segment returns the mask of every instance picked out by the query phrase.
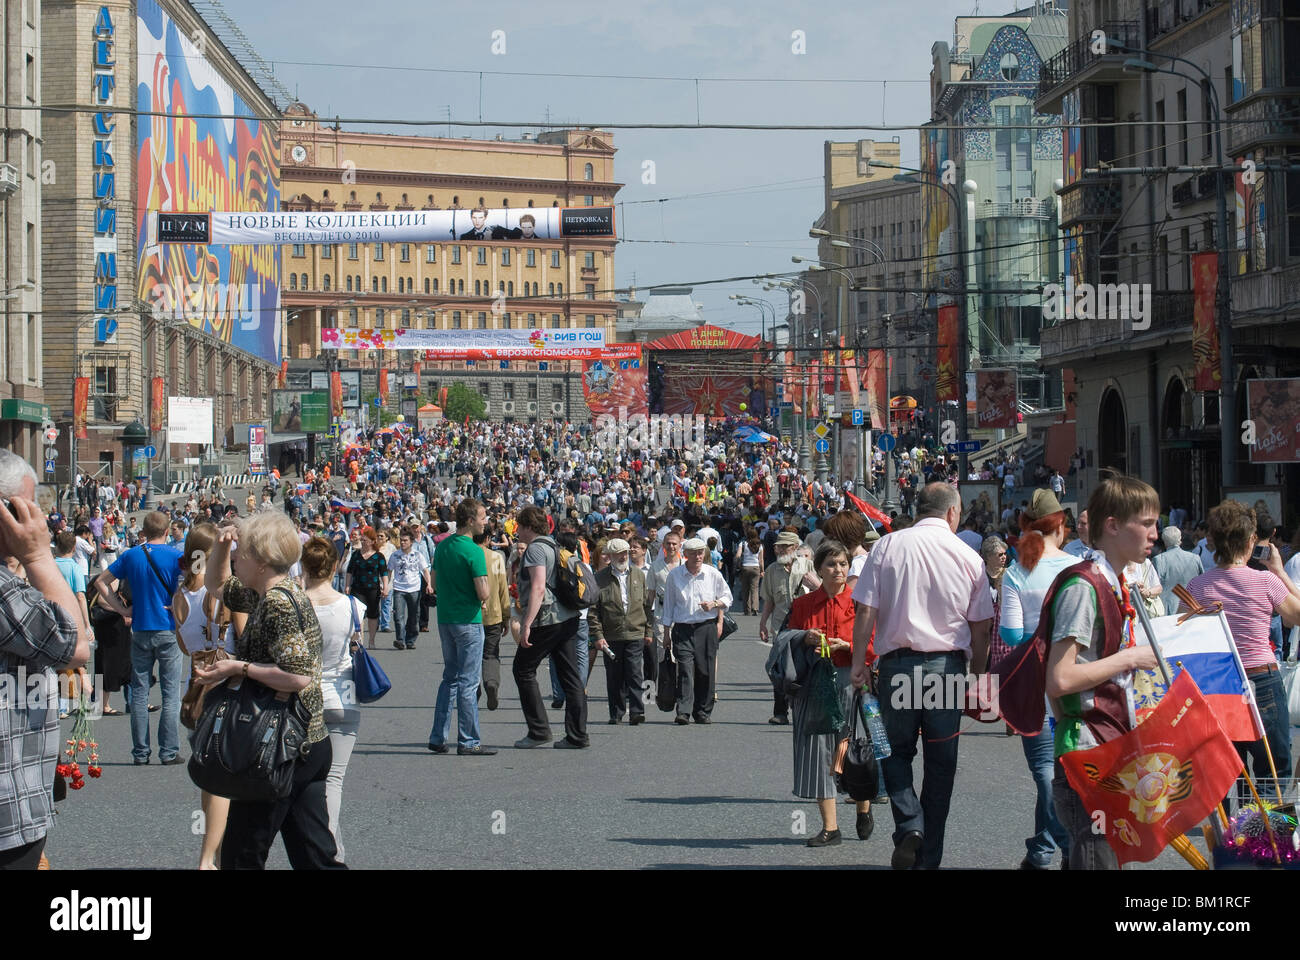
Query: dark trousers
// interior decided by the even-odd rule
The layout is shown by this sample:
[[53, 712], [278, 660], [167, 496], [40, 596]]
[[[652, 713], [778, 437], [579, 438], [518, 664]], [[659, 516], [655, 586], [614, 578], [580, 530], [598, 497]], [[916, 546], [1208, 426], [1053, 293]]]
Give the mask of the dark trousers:
[[643, 717], [645, 713], [643, 679], [643, 667], [645, 643], [643, 637], [634, 640], [609, 642], [609, 646], [615, 655], [612, 659], [604, 655], [608, 702], [611, 719], [622, 719], [626, 713], [634, 718]]
[[789, 709], [788, 701], [785, 695], [781, 692], [777, 690], [774, 683], [773, 687], [774, 705], [773, 716], [778, 717], [788, 717]]
[[0, 852], [0, 871], [37, 870], [46, 841], [46, 836], [27, 844]]
[[716, 618], [699, 623], [674, 624], [671, 631], [671, 648], [678, 665], [676, 716], [692, 715], [696, 718], [711, 716], [713, 705], [713, 669], [718, 649], [718, 631]]
[[659, 656], [662, 645], [657, 641], [651, 645], [643, 648], [643, 679], [649, 681], [652, 685], [657, 683], [658, 678]]
[[494, 693], [498, 692], [500, 687], [500, 665], [499, 650], [501, 638], [503, 634], [504, 622], [493, 624], [484, 624], [484, 640], [481, 683], [484, 688]]
[[1069, 836], [1069, 864], [1071, 870], [1120, 870], [1119, 862], [1104, 833], [1095, 833], [1094, 820], [1082, 801], [1069, 784], [1059, 759], [1054, 762], [1054, 775], [1052, 783], [1053, 806], [1057, 818]]
[[420, 598], [419, 621], [419, 628], [421, 632], [427, 631], [429, 628], [430, 610], [435, 606], [435, 600], [434, 596], [421, 591]]
[[[883, 773], [895, 824], [894, 843], [911, 831], [921, 831], [923, 839], [916, 866], [936, 870], [941, 862], [946, 825], [957, 764], [959, 729], [964, 704], [924, 707], [925, 677], [936, 676], [943, 690], [951, 689], [945, 678], [951, 674], [966, 675], [966, 659], [961, 653], [924, 653], [908, 649], [887, 653], [880, 661], [881, 712], [893, 754], [883, 761]], [[918, 735], [922, 741], [924, 775], [919, 799], [914, 787], [912, 763], [917, 751]]]
[[530, 645], [526, 648], [520, 645], [515, 655], [512, 667], [530, 737], [536, 740], [551, 739], [551, 730], [536, 677], [537, 667], [548, 656], [552, 657], [565, 698], [565, 736], [574, 744], [588, 745], [586, 728], [587, 704], [583, 679], [580, 675], [577, 656], [577, 617], [550, 626], [533, 627], [529, 635]]
[[330, 831], [326, 800], [326, 784], [332, 763], [331, 741], [325, 739], [312, 745], [307, 758], [297, 761], [291, 793], [287, 798], [269, 803], [231, 802], [221, 850], [221, 870], [263, 869], [271, 846], [277, 834], [281, 834], [292, 869], [348, 869], [336, 860], [336, 843]]

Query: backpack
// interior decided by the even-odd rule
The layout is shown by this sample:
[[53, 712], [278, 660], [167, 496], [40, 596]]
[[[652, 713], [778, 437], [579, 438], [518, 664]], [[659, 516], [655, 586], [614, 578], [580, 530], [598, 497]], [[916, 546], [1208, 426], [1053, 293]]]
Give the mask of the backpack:
[[554, 583], [549, 585], [556, 599], [562, 606], [574, 610], [587, 609], [594, 605], [598, 592], [593, 572], [577, 553], [560, 547], [553, 538], [548, 536], [538, 537], [555, 551], [557, 558], [554, 568]]
[[[1046, 594], [1038, 626], [1031, 640], [1015, 647], [989, 668], [998, 680], [997, 695], [998, 710], [1003, 719], [1021, 736], [1036, 736], [1042, 731], [1046, 710], [1046, 664], [1051, 635], [1054, 604], [1057, 592], [1067, 581], [1077, 576], [1092, 586], [1097, 595], [1104, 628], [1102, 658], [1118, 653], [1121, 638], [1123, 614], [1110, 584], [1091, 562], [1085, 560], [1060, 572]], [[1127, 699], [1122, 689], [1111, 679], [1094, 688], [1094, 707], [1083, 717], [1098, 743], [1104, 743], [1129, 731]]]

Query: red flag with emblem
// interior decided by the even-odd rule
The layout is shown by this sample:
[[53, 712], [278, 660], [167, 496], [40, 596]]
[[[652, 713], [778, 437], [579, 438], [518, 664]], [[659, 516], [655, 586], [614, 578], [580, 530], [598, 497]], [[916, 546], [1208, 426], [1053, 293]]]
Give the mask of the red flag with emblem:
[[883, 512], [850, 492], [845, 491], [846, 498], [858, 509], [870, 519], [882, 525], [887, 532], [892, 532], [892, 524], [888, 516]]
[[1185, 670], [1176, 677], [1158, 706], [1138, 726], [1123, 736], [1094, 748], [1070, 752], [1060, 758], [1068, 780], [1095, 823], [1102, 828], [1120, 863], [1153, 861], [1170, 841], [1198, 825], [1222, 799], [1242, 769], [1240, 758], [1190, 674]]

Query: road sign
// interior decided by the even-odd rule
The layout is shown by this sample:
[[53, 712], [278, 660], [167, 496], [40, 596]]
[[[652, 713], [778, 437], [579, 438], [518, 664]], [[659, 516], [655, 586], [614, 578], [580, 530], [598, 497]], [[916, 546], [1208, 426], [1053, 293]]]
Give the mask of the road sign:
[[157, 455], [157, 450], [155, 446], [151, 445], [144, 448], [142, 452], [144, 457], [148, 459], [154, 459]]
[[896, 445], [896, 438], [890, 433], [885, 432], [880, 435], [877, 440], [877, 447], [882, 451], [886, 453], [892, 452]]
[[56, 447], [50, 446], [45, 448], [45, 459], [56, 459], [58, 456], [58, 451]]
[[780, 412], [779, 407], [774, 405], [770, 407], [770, 417], [774, 419], [778, 417]]
[[820, 439], [816, 441], [815, 447], [817, 453], [824, 454], [829, 453], [830, 449], [830, 444], [828, 440]]
[[971, 453], [979, 451], [982, 445], [982, 441], [978, 440], [970, 440], [961, 442], [950, 443], [945, 446], [949, 453]]
[[44, 438], [46, 442], [52, 444], [57, 441], [59, 434], [58, 428], [50, 427], [44, 431]]
[[857, 426], [862, 426], [864, 423], [864, 412], [860, 409], [854, 409], [852, 412], [852, 425]]
[[47, 459], [45, 462], [45, 472], [48, 474], [53, 474], [55, 471], [55, 461], [51, 459]]
[[374, 407], [382, 407], [382, 397], [377, 396], [372, 400]]
[[820, 439], [824, 439], [830, 432], [830, 428], [824, 423], [818, 423], [813, 429], [813, 433]]
[[340, 431], [340, 426], [337, 422], [331, 424], [329, 428], [328, 434], [329, 438], [338, 439]]

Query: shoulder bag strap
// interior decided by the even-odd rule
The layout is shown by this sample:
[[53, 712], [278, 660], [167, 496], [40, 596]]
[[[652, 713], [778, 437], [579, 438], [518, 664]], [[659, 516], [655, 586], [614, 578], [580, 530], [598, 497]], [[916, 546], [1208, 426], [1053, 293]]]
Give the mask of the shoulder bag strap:
[[272, 590], [283, 593], [289, 599], [295, 610], [298, 619], [300, 631], [305, 632], [305, 622], [301, 608], [291, 591], [283, 587], [277, 586]]
[[170, 587], [153, 559], [147, 543], [143, 543], [141, 548], [152, 570], [168, 596], [174, 595], [175, 589]]

